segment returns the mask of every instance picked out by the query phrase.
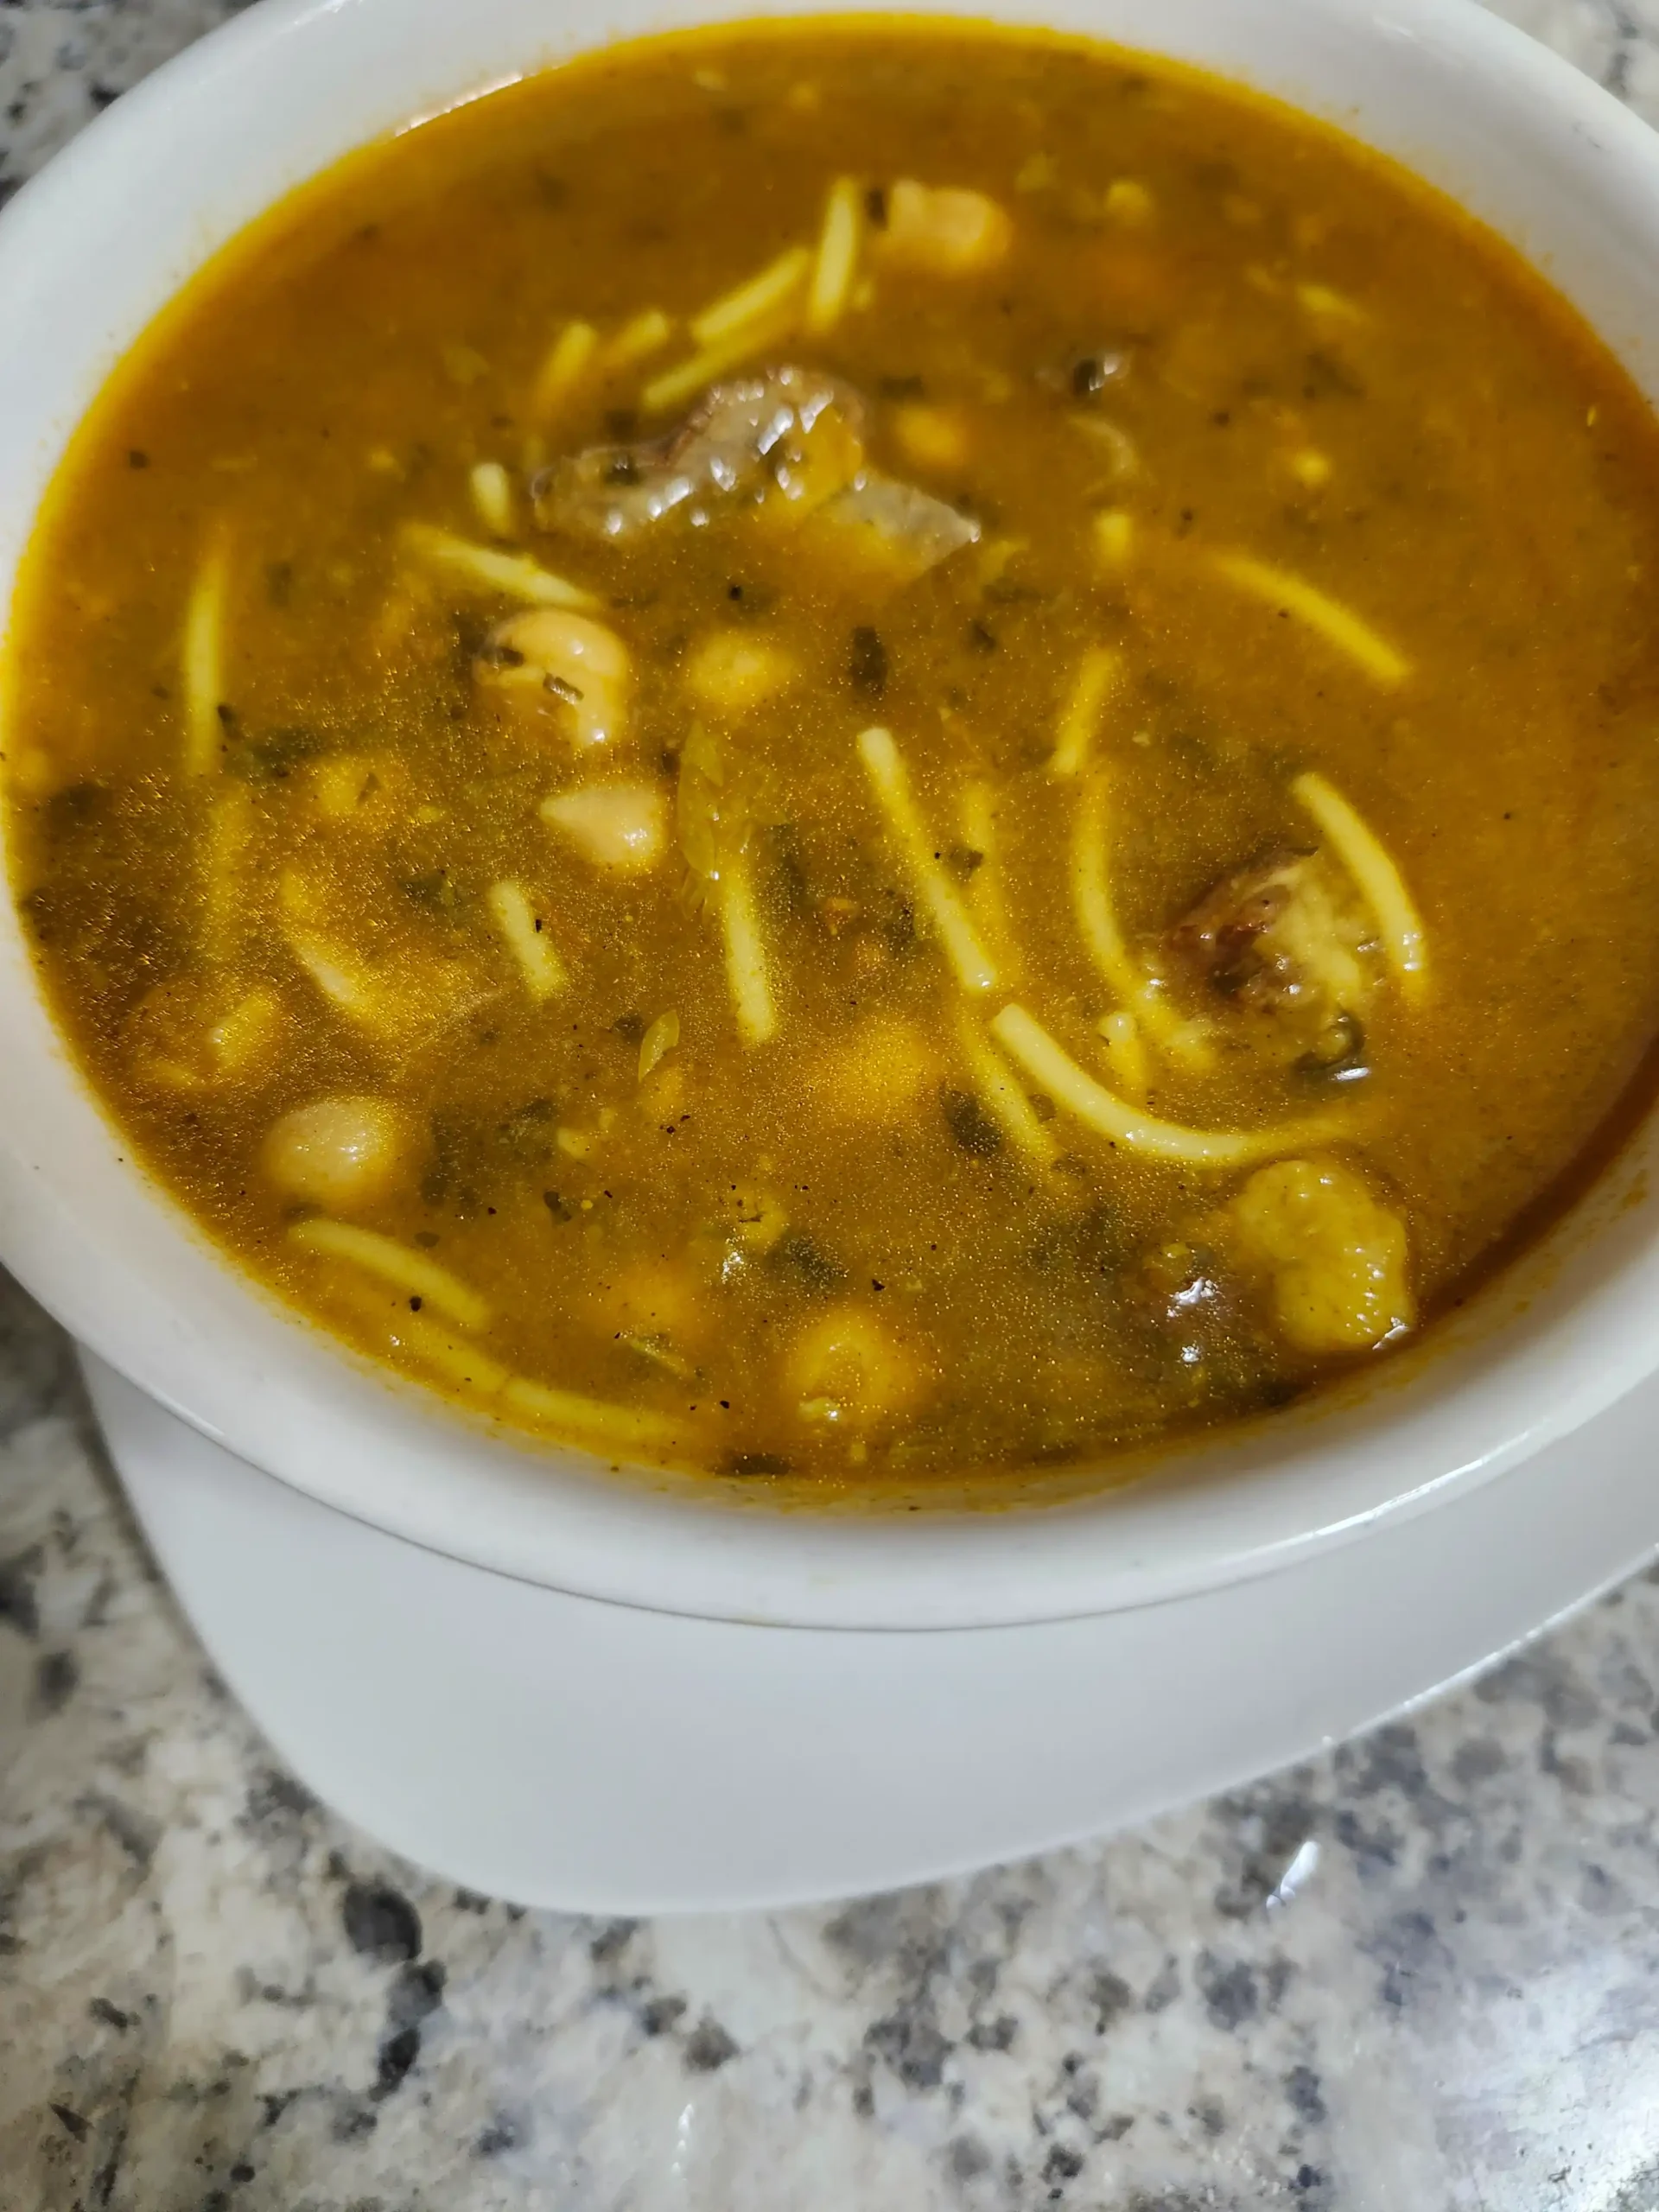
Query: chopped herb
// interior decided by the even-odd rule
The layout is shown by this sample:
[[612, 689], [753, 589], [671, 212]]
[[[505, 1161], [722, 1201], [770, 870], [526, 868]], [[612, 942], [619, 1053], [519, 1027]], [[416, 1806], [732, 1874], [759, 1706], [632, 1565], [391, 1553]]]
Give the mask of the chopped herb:
[[778, 1453], [764, 1452], [739, 1452], [729, 1453], [721, 1464], [721, 1471], [728, 1476], [747, 1478], [784, 1476], [791, 1472], [791, 1463], [786, 1458]]
[[883, 640], [874, 627], [861, 624], [853, 629], [849, 674], [854, 689], [868, 696], [877, 696], [885, 690], [888, 670], [887, 654]]
[[1313, 351], [1306, 357], [1306, 377], [1302, 395], [1309, 403], [1327, 396], [1363, 397], [1365, 387], [1362, 380], [1342, 361], [1325, 351]]
[[970, 1093], [948, 1087], [941, 1089], [941, 1108], [953, 1140], [966, 1152], [977, 1159], [989, 1157], [1001, 1148], [1003, 1139], [1000, 1129], [985, 1113], [976, 1098]]
[[828, 1295], [842, 1287], [847, 1279], [845, 1270], [804, 1233], [792, 1230], [785, 1236], [766, 1256], [769, 1267], [802, 1292], [814, 1295]]
[[458, 899], [457, 888], [447, 870], [439, 869], [404, 880], [400, 887], [413, 904], [436, 911], [450, 911], [456, 906]]
[[43, 805], [44, 826], [48, 838], [56, 841], [74, 836], [85, 830], [103, 810], [109, 795], [105, 786], [93, 780], [83, 779], [54, 792]]
[[[326, 734], [307, 725], [280, 727], [257, 734], [242, 731], [225, 749], [225, 764], [230, 773], [251, 783], [284, 780], [306, 761], [331, 750], [333, 742]], [[237, 727], [235, 711], [221, 705], [219, 716], [228, 730]]]

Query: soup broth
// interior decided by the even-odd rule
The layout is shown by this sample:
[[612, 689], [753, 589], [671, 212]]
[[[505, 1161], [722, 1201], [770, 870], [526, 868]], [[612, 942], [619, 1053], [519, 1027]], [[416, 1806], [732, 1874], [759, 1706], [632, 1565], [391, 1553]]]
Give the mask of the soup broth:
[[1276, 1406], [1417, 1334], [1548, 1209], [1637, 1080], [1657, 988], [1659, 441], [1620, 367], [1516, 255], [1426, 188], [1327, 129], [1211, 80], [1103, 48], [903, 20], [736, 29], [613, 49], [484, 98], [354, 157], [272, 213], [197, 278], [118, 372], [75, 439], [38, 524], [10, 628], [6, 753], [10, 867], [45, 990], [86, 1074], [141, 1159], [231, 1255], [323, 1326], [476, 1410], [627, 1460], [857, 1486], [1112, 1454]]

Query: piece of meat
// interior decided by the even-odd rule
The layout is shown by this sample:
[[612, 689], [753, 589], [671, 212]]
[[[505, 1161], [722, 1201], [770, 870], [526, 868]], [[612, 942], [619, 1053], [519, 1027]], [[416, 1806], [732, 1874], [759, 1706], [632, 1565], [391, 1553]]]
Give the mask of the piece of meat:
[[865, 466], [863, 400], [851, 387], [819, 372], [786, 365], [712, 385], [680, 429], [654, 442], [589, 448], [545, 470], [531, 486], [536, 518], [543, 528], [620, 541], [675, 518], [696, 527], [709, 523], [718, 512], [747, 508], [787, 524], [821, 517], [824, 545], [894, 585], [912, 581], [981, 535], [979, 524], [932, 494]]
[[559, 461], [539, 476], [531, 487], [537, 518], [543, 526], [613, 539], [626, 537], [677, 512], [691, 521], [706, 520], [714, 506], [759, 502], [773, 493], [804, 500], [810, 486], [815, 505], [851, 484], [862, 466], [864, 404], [851, 387], [822, 373], [786, 365], [712, 385], [681, 426], [660, 438], [636, 444], [595, 447]]
[[1358, 1064], [1362, 1020], [1376, 991], [1377, 970], [1374, 931], [1320, 853], [1278, 849], [1218, 883], [1170, 931], [1171, 953], [1217, 996], [1243, 1012], [1269, 1017], [1287, 1044], [1306, 1054], [1309, 1071], [1340, 1076]]
[[1218, 883], [1174, 926], [1169, 940], [1177, 955], [1222, 996], [1269, 1008], [1320, 989], [1341, 1005], [1350, 997], [1370, 995], [1360, 957], [1369, 936], [1363, 920], [1344, 901], [1317, 854], [1279, 849]]
[[1285, 947], [1274, 942], [1274, 926], [1295, 893], [1308, 861], [1307, 855], [1281, 849], [1217, 883], [1170, 932], [1173, 948], [1220, 995], [1259, 1004], [1286, 996], [1295, 989], [1299, 980]]

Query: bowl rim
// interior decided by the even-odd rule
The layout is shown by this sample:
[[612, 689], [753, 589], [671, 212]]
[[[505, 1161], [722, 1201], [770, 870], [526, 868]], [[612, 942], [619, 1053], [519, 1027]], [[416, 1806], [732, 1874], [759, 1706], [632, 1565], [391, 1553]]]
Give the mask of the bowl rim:
[[[1650, 1123], [1560, 1227], [1423, 1346], [1300, 1411], [1162, 1455], [1160, 1481], [1035, 1510], [902, 1516], [781, 1514], [682, 1486], [618, 1480], [588, 1456], [494, 1433], [344, 1351], [238, 1272], [162, 1190], [133, 1168], [47, 1016], [10, 898], [0, 913], [0, 1010], [10, 1062], [0, 1100], [0, 1256], [67, 1328], [159, 1402], [253, 1465], [365, 1522], [523, 1580], [652, 1610], [812, 1627], [928, 1629], [1012, 1624], [1159, 1602], [1276, 1568], [1491, 1478], [1577, 1427], [1659, 1366], [1659, 1247], [1645, 1191]], [[861, 19], [811, 0], [613, 0], [607, 23], [582, 22], [578, 0], [263, 0], [156, 72], [85, 130], [0, 215], [0, 294], [18, 305], [0, 342], [0, 599], [7, 602], [41, 485], [109, 367], [195, 265], [328, 157], [612, 35], [783, 16]], [[976, 16], [1003, 26], [1084, 31], [1153, 53], [1226, 50], [1217, 68], [1371, 140], [1369, 80], [1382, 64], [1449, 99], [1508, 161], [1548, 160], [1591, 199], [1624, 257], [1659, 248], [1659, 137], [1565, 62], [1465, 0], [982, 0]], [[1247, 36], [1290, 28], [1346, 97], [1300, 100], [1296, 64], [1263, 76], [1242, 66]], [[139, 242], [130, 210], [148, 194], [165, 245]], [[1597, 324], [1627, 359], [1640, 334]], [[397, 54], [395, 99], [372, 67]], [[1431, 180], [1452, 158], [1423, 142]]]

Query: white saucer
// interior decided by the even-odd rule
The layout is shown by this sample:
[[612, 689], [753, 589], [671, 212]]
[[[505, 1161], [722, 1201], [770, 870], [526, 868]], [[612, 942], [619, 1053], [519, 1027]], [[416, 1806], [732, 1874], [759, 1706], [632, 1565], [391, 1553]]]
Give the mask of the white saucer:
[[1136, 1611], [1026, 1628], [907, 1633], [777, 1630], [645, 1612], [567, 1596], [454, 1562], [326, 1509], [227, 1455], [88, 1357], [86, 1378], [113, 1457], [155, 1552], [216, 1664], [297, 1775], [342, 1814], [416, 1861], [470, 1888], [527, 1904], [612, 1915], [781, 1905], [887, 1889], [1037, 1852], [1134, 1821], [1303, 1757], [1478, 1667], [1637, 1565], [1659, 1541], [1659, 1382], [1647, 1384], [1561, 1446], [1446, 1504], [1269, 1578]]

